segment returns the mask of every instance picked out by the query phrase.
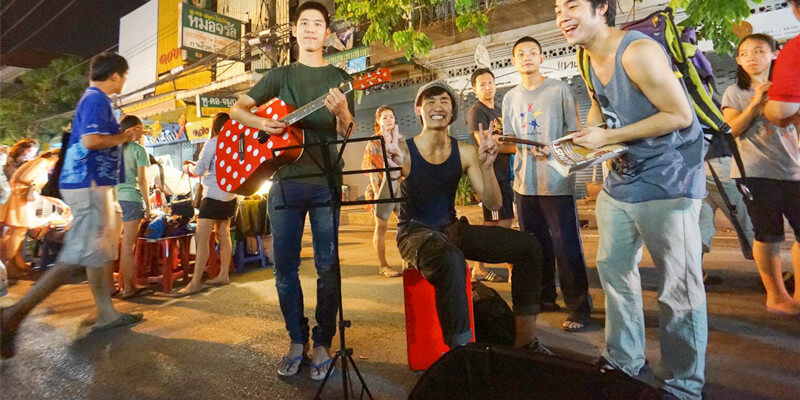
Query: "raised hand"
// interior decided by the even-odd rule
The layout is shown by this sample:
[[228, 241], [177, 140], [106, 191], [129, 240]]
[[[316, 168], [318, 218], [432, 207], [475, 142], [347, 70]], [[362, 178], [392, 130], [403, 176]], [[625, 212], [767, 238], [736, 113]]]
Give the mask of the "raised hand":
[[766, 82], [761, 82], [756, 84], [754, 90], [755, 92], [752, 101], [754, 103], [762, 106], [766, 104], [767, 98], [767, 93], [772, 83], [768, 81]]
[[491, 122], [486, 130], [483, 129], [483, 124], [479, 122], [478, 129], [478, 134], [480, 138], [480, 143], [478, 149], [478, 157], [483, 167], [487, 168], [492, 167], [498, 153], [498, 144], [491, 138], [494, 126], [494, 122]]

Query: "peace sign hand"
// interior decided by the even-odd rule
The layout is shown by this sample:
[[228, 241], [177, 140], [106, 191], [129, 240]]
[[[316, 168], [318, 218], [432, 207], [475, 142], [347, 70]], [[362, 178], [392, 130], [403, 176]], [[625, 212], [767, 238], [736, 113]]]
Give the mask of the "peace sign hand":
[[494, 122], [490, 122], [488, 129], [484, 130], [482, 122], [478, 124], [478, 133], [481, 140], [478, 149], [478, 156], [481, 163], [484, 168], [491, 168], [498, 154], [498, 144], [491, 138], [494, 126]]

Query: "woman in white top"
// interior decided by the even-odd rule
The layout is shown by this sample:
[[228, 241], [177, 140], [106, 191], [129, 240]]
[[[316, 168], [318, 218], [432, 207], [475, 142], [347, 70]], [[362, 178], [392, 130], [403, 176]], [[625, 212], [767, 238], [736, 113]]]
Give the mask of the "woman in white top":
[[193, 172], [200, 177], [203, 189], [203, 198], [200, 204], [197, 227], [195, 235], [197, 250], [194, 272], [191, 282], [185, 287], [178, 291], [177, 296], [184, 296], [196, 293], [203, 289], [201, 279], [208, 260], [209, 252], [214, 250], [210, 248], [210, 241], [212, 230], [216, 231], [217, 239], [219, 243], [220, 269], [219, 275], [205, 282], [209, 285], [225, 285], [229, 283], [229, 270], [232, 257], [232, 248], [230, 234], [230, 224], [236, 210], [236, 195], [222, 190], [217, 183], [215, 168], [215, 154], [218, 134], [229, 118], [228, 113], [217, 113], [214, 118], [210, 139], [205, 144]]

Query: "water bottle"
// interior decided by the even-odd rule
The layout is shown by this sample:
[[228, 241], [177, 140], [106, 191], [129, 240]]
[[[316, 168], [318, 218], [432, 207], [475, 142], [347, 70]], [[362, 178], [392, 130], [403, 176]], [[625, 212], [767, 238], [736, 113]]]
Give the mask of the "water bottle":
[[6, 295], [8, 286], [7, 273], [5, 265], [0, 260], [0, 297], [2, 297]]

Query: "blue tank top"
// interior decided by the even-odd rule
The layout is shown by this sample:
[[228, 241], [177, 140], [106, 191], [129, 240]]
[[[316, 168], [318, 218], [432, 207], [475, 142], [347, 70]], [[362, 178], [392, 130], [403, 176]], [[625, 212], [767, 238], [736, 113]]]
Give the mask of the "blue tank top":
[[[610, 196], [619, 201], [634, 203], [647, 201], [685, 197], [698, 199], [706, 196], [705, 175], [703, 166], [704, 146], [701, 126], [693, 110], [693, 121], [688, 127], [656, 137], [641, 139], [624, 143], [630, 149], [626, 155], [614, 161], [603, 188]], [[616, 52], [614, 73], [608, 84], [604, 86], [590, 68], [590, 75], [604, 119], [610, 129], [629, 125], [654, 115], [659, 111], [631, 82], [623, 67], [622, 56], [626, 48], [634, 41], [642, 39], [653, 40], [641, 32], [629, 31], [624, 36]]]
[[401, 205], [399, 217], [400, 224], [414, 220], [439, 231], [457, 219], [454, 206], [455, 196], [459, 181], [462, 175], [462, 168], [457, 139], [450, 137], [451, 152], [449, 156], [442, 164], [432, 164], [426, 161], [419, 152], [414, 142], [413, 138], [406, 141], [409, 151], [411, 166], [410, 174], [404, 179], [400, 186], [402, 196], [406, 199]]

